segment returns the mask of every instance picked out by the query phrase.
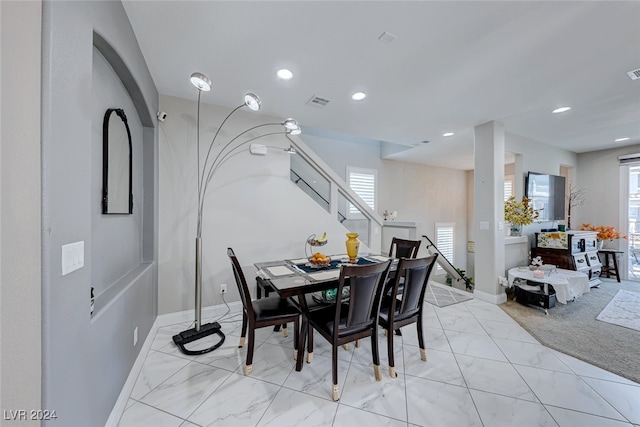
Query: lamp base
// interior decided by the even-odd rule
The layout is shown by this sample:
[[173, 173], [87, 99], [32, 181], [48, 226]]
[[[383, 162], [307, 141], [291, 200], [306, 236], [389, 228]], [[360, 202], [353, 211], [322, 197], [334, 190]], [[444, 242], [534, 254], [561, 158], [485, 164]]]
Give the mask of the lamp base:
[[[179, 333], [179, 334], [173, 336], [173, 341], [179, 348], [181, 352], [187, 355], [201, 355], [212, 351], [220, 347], [225, 342], [225, 336], [221, 329], [220, 323], [215, 322], [202, 325], [199, 330], [192, 328]], [[213, 334], [216, 334], [220, 336], [220, 341], [212, 346], [208, 348], [200, 350], [189, 350], [184, 347], [184, 345], [206, 337]]]

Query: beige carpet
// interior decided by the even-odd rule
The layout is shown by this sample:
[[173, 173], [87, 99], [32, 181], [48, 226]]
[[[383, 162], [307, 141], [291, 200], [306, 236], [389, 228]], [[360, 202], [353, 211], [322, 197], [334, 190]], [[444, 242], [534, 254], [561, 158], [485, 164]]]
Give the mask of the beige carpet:
[[589, 294], [585, 294], [575, 301], [567, 304], [558, 304], [549, 310], [549, 315], [545, 315], [544, 310], [533, 306], [528, 306], [509, 300], [500, 307], [545, 346], [552, 348], [619, 375], [636, 382], [640, 383], [640, 365], [638, 361], [638, 350], [640, 346], [640, 331], [596, 320], [596, 318], [610, 302], [620, 289], [636, 292], [640, 292], [640, 283], [627, 281], [619, 283], [612, 279], [604, 279], [599, 288], [592, 288]]

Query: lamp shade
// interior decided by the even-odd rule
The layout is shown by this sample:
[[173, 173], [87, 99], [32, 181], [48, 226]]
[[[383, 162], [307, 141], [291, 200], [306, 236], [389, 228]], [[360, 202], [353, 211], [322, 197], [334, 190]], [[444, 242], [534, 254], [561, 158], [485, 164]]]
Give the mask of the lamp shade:
[[200, 91], [210, 91], [212, 85], [211, 80], [204, 74], [199, 72], [195, 72], [191, 74], [190, 79], [191, 83]]
[[292, 118], [287, 118], [283, 123], [284, 127], [289, 130], [292, 130], [298, 128], [298, 121]]
[[258, 111], [259, 110], [261, 105], [261, 101], [259, 97], [256, 95], [252, 93], [246, 93], [244, 97], [244, 101], [247, 106], [252, 110], [254, 111]]

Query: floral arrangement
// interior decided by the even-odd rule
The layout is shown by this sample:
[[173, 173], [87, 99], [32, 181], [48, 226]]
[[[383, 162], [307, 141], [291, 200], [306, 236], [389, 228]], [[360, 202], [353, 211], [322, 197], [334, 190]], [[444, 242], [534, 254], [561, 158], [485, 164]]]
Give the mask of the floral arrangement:
[[511, 196], [504, 204], [504, 220], [514, 225], [527, 225], [532, 223], [539, 215], [538, 211], [533, 209], [530, 205], [530, 199], [526, 197], [523, 197], [521, 202], [516, 202], [515, 196]]
[[605, 240], [609, 241], [621, 238], [627, 238], [627, 236], [622, 236], [621, 232], [617, 232], [613, 226], [596, 226], [589, 223], [583, 223], [580, 228], [580, 230], [587, 231], [598, 231], [597, 239], [601, 240]]

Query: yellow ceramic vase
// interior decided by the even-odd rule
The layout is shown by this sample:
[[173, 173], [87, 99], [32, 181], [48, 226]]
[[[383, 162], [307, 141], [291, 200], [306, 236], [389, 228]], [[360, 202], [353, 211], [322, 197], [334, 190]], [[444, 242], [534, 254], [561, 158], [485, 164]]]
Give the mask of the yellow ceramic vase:
[[359, 233], [345, 233], [348, 238], [346, 242], [346, 246], [347, 254], [351, 263], [355, 263], [357, 260], [358, 251], [360, 243], [358, 239]]

